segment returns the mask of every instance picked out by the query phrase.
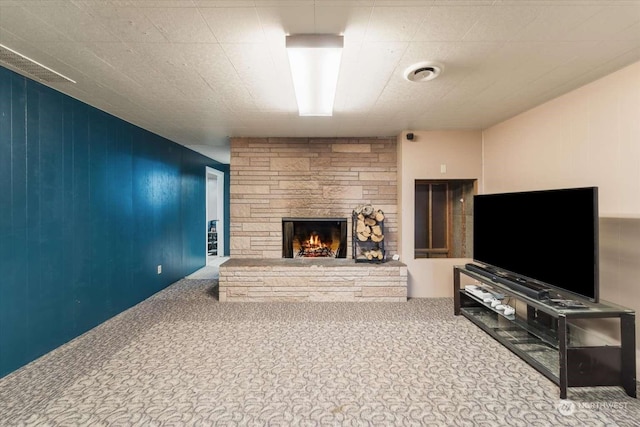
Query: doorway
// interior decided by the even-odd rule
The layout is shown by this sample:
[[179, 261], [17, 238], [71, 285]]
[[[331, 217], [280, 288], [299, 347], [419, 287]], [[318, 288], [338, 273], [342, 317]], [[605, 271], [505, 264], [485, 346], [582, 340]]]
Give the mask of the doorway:
[[223, 257], [225, 252], [224, 229], [225, 231], [224, 216], [224, 173], [210, 167], [206, 167], [206, 234], [205, 247], [207, 260], [207, 264], [215, 263], [218, 257]]

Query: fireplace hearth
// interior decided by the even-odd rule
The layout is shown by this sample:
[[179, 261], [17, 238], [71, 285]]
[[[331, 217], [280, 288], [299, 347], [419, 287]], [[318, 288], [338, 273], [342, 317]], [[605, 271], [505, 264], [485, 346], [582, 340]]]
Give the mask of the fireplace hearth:
[[346, 218], [283, 218], [282, 223], [283, 236], [282, 249], [283, 258], [346, 258], [347, 248], [347, 222]]

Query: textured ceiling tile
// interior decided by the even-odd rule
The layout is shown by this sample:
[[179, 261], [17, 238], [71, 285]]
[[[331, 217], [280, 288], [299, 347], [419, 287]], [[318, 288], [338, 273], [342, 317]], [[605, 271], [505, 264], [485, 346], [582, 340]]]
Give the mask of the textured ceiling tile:
[[256, 2], [252, 0], [191, 0], [197, 7], [205, 8], [206, 7], [217, 8], [240, 7], [242, 8], [247, 7], [253, 7]]
[[567, 33], [597, 13], [602, 10], [602, 6], [585, 5], [580, 7], [572, 7], [564, 5], [551, 5], [547, 7], [540, 8], [536, 18], [521, 32], [517, 35], [516, 39], [524, 41], [534, 41], [565, 40]]
[[[417, 83], [408, 82], [398, 76], [394, 76], [387, 85], [376, 101], [375, 105], [370, 111], [370, 113], [391, 116], [400, 112], [414, 116], [419, 114], [425, 109], [430, 109], [447, 93], [452, 89], [453, 82], [449, 79], [439, 78], [432, 81]], [[405, 100], [414, 98], [422, 99], [419, 105]]]
[[540, 7], [526, 6], [506, 6], [496, 5], [490, 7], [489, 13], [484, 13], [480, 20], [471, 28], [464, 37], [464, 41], [508, 41], [516, 39], [520, 32], [524, 31], [536, 18], [540, 11]]
[[[229, 78], [229, 74], [236, 74], [221, 45], [214, 43], [210, 44], [192, 43], [181, 43], [173, 46], [173, 48], [180, 51], [179, 58], [183, 60], [192, 68], [202, 75], [209, 75], [212, 79], [211, 83], [218, 83], [213, 77], [218, 74], [224, 79]], [[218, 82], [222, 84], [224, 80]]]
[[640, 22], [630, 26], [620, 32], [616, 36], [616, 40], [623, 40], [636, 41], [636, 42], [640, 41]]
[[614, 62], [617, 57], [622, 56], [633, 55], [628, 61], [638, 61], [640, 58], [637, 44], [626, 41], [612, 41], [608, 42], [604, 42], [596, 49], [592, 44], [586, 43], [573, 43], [573, 55], [567, 58], [567, 60], [549, 72], [545, 77], [547, 83], [547, 87], [551, 90], [567, 85], [571, 85], [576, 81], [588, 74], [599, 74], [603, 71], [598, 72], [599, 67], [607, 67], [609, 62]]
[[287, 7], [294, 6], [292, 7], [303, 6], [313, 6], [318, 2], [315, 0], [299, 0], [295, 1], [287, 0], [255, 0], [255, 6], [259, 8], [264, 7]]
[[73, 85], [73, 87], [79, 86], [84, 92], [91, 94], [90, 103], [97, 87], [103, 85], [110, 86], [108, 101], [117, 105], [117, 96], [123, 96], [129, 99], [144, 98], [145, 94], [149, 94], [153, 89], [150, 84], [155, 84], [154, 71], [146, 72], [145, 78], [139, 78], [127, 68], [121, 68], [114, 64], [122, 63], [118, 55], [114, 56], [114, 51], [129, 49], [120, 43], [98, 43], [94, 44], [68, 43], [62, 45], [54, 43], [41, 43], [40, 47], [45, 51], [55, 52], [57, 56], [64, 59], [67, 68], [55, 66], [56, 70], [62, 71], [77, 81], [77, 85]]
[[461, 41], [467, 33], [484, 14], [489, 12], [491, 8], [487, 6], [459, 6], [436, 6], [431, 8], [413, 38], [416, 41]]
[[405, 51], [399, 65], [403, 70], [416, 62], [427, 61], [431, 61], [442, 62], [450, 51], [448, 43], [438, 42], [411, 42]]
[[363, 37], [371, 14], [372, 7], [355, 7], [333, 6], [328, 6], [323, 3], [317, 6], [314, 13], [316, 33], [342, 34], [354, 37], [356, 32], [361, 33], [360, 39]]
[[297, 111], [293, 87], [289, 74], [282, 76], [277, 72], [269, 50], [269, 46], [265, 44], [230, 44], [222, 46], [237, 72], [240, 79], [253, 98], [258, 108], [270, 111]]
[[200, 10], [209, 27], [214, 34], [218, 42], [223, 43], [239, 43], [264, 42], [264, 34], [257, 14], [255, 8], [201, 8]]
[[[101, 73], [106, 69], [113, 70], [114, 67], [98, 55], [92, 43], [74, 42], [70, 42], [61, 44], [56, 42], [42, 42], [38, 45], [46, 52], [51, 52], [63, 61], [69, 66], [82, 71], [93, 78]], [[107, 44], [115, 44], [121, 47], [122, 45], [118, 42], [110, 42]], [[26, 53], [24, 50], [22, 53]]]
[[[388, 0], [253, 0], [69, 0], [0, 0], [0, 39], [2, 43], [78, 81], [61, 91], [180, 142], [201, 143], [223, 140], [225, 135], [263, 135], [277, 131], [282, 136], [392, 135], [402, 129], [488, 126], [640, 59], [640, 3], [628, 1], [568, 0], [545, 1], [529, 0]], [[344, 32], [345, 42], [333, 118], [300, 118], [297, 114], [284, 42], [286, 33]], [[444, 63], [445, 71], [437, 80], [423, 86], [409, 86], [402, 74], [410, 64], [426, 59]], [[239, 117], [252, 118], [240, 123]]]
[[346, 90], [336, 93], [336, 104], [342, 111], [366, 111], [373, 105], [394, 71], [399, 61], [407, 47], [407, 43], [398, 42], [390, 43], [364, 43], [357, 53], [357, 57], [352, 64], [347, 65], [348, 69], [340, 73], [339, 82]]
[[[181, 93], [190, 94], [186, 96], [181, 100], [172, 102], [168, 104], [169, 108], [175, 108], [180, 112], [180, 116], [188, 117], [192, 114], [196, 115], [201, 111], [213, 112], [217, 115], [222, 113], [231, 111], [222, 97], [212, 88], [199, 88], [199, 85], [188, 84], [192, 87], [182, 86], [178, 87]], [[208, 120], [210, 125], [216, 122], [212, 120]]]
[[408, 41], [412, 39], [423, 20], [427, 15], [429, 7], [376, 7], [373, 8], [368, 29], [365, 37], [365, 41]]
[[65, 7], [69, 6], [70, 0], [49, 0], [45, 1], [39, 0], [0, 0], [0, 7], [24, 7], [28, 8], [41, 6], [65, 8]]
[[149, 82], [149, 78], [160, 74], [156, 68], [148, 66], [147, 60], [137, 51], [130, 45], [122, 42], [110, 43], [95, 42], [84, 45], [85, 52], [99, 59], [102, 63], [96, 64], [102, 68], [110, 68], [124, 73], [131, 76], [139, 76], [143, 82]]
[[602, 9], [597, 13], [593, 15], [571, 30], [566, 36], [567, 40], [613, 40], [617, 39], [619, 34], [623, 32], [628, 28], [634, 26], [640, 22], [640, 2], [636, 2], [627, 6], [610, 6]]
[[321, 32], [316, 29], [315, 18], [315, 10], [313, 4], [296, 2], [286, 7], [278, 6], [266, 7], [263, 3], [259, 3], [256, 9], [261, 24], [265, 33], [272, 37], [274, 33], [279, 36], [287, 34], [308, 33]]
[[160, 6], [164, 7], [173, 8], [192, 8], [197, 7], [192, 0], [110, 0], [113, 5], [119, 7], [129, 7], [152, 8], [156, 8]]
[[[602, 61], [598, 54], [592, 55], [592, 45], [583, 42], [579, 43], [565, 43], [567, 55], [564, 61], [554, 68], [550, 68], [544, 73], [531, 79], [524, 84], [508, 86], [500, 86], [498, 91], [480, 94], [473, 99], [473, 103], [480, 105], [491, 100], [512, 109], [511, 115], [530, 109], [543, 102], [550, 100], [567, 91], [575, 89], [593, 80], [598, 75], [611, 72], [640, 59], [640, 49], [630, 49], [630, 45], [620, 42], [610, 42], [607, 47], [613, 59], [606, 61]], [[507, 114], [506, 110], [496, 108], [494, 113], [497, 117], [503, 114]], [[569, 52], [574, 52], [570, 56]]]
[[82, 8], [86, 13], [90, 14], [93, 18], [102, 22], [105, 27], [122, 41], [141, 42], [152, 42], [154, 43], [167, 41], [146, 16], [144, 9], [127, 6], [122, 7], [106, 5], [102, 2], [98, 3], [84, 3]]
[[[544, 43], [536, 42], [521, 42], [519, 43], [511, 43], [505, 44], [494, 51], [482, 68], [482, 72], [493, 75], [500, 82], [500, 86], [505, 87], [514, 84], [522, 84], [522, 83], [547, 72], [549, 68], [553, 68], [565, 61], [566, 56], [550, 55], [547, 50], [548, 48]], [[566, 53], [562, 45], [555, 46], [559, 52]]]
[[22, 7], [3, 7], [0, 11], [0, 27], [30, 42], [49, 41], [58, 41], [62, 42], [71, 40], [69, 36], [65, 35], [62, 28], [58, 31], [55, 26], [43, 21]]
[[444, 100], [451, 105], [460, 105], [470, 102], [474, 96], [492, 86], [497, 84], [496, 76], [481, 69], [477, 72], [471, 73], [461, 78], [453, 88], [443, 96], [443, 100]]
[[247, 112], [258, 111], [261, 109], [256, 105], [255, 101], [246, 87], [241, 81], [233, 80], [221, 86], [216, 86], [217, 93], [222, 98], [229, 109], [234, 112], [243, 114]]
[[164, 36], [169, 42], [178, 42], [182, 43], [189, 42], [194, 42], [207, 43], [216, 42], [215, 37], [198, 9], [194, 8], [185, 8], [181, 9], [171, 8], [151, 8], [143, 10], [146, 16]]
[[343, 33], [345, 46], [359, 46], [364, 40], [369, 24], [372, 9], [369, 7], [351, 8], [347, 10], [329, 8], [316, 8], [321, 19], [324, 14], [331, 15], [338, 15], [342, 13], [346, 14]]
[[218, 99], [222, 100], [229, 109], [233, 111], [239, 111], [245, 106], [253, 111], [258, 109], [253, 98], [245, 86], [233, 65], [220, 45], [208, 45], [203, 49], [201, 45], [180, 45], [183, 51], [182, 54], [189, 67], [198, 73], [199, 77], [214, 91]]
[[63, 6], [53, 6], [47, 2], [42, 2], [27, 6], [29, 12], [43, 21], [49, 21], [54, 22], [56, 28], [64, 29], [67, 36], [74, 41], [95, 41], [110, 42], [119, 41], [118, 37], [108, 30], [100, 21], [95, 19], [89, 14], [72, 4], [67, 3]]
[[[489, 6], [494, 5], [498, 3], [508, 3], [508, 0], [434, 0], [432, 6], [445, 6], [447, 7], [452, 6]], [[512, 0], [519, 4], [523, 4], [526, 0]], [[560, 1], [561, 0], [546, 0], [550, 2]], [[540, 2], [540, 0], [531, 0], [534, 2]]]
[[458, 42], [456, 43], [446, 43], [442, 45], [439, 51], [439, 56], [433, 60], [441, 61], [445, 67], [445, 72], [448, 74], [461, 70], [472, 70], [481, 65], [486, 63], [500, 48], [503, 44], [495, 42]]
[[591, 82], [602, 76], [619, 70], [640, 60], [640, 47], [634, 47], [634, 48], [625, 52], [606, 62], [593, 67], [579, 77], [570, 80], [565, 83], [555, 87], [553, 93], [555, 99], [558, 93], [565, 93]]
[[323, 0], [315, 3], [316, 8], [325, 7], [373, 7], [377, 0]]

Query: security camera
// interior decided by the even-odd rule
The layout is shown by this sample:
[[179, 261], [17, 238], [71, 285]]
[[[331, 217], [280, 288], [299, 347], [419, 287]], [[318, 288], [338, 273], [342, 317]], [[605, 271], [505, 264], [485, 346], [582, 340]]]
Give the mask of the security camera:
[[414, 133], [407, 133], [406, 136], [407, 140], [411, 140], [410, 141], [414, 139]]

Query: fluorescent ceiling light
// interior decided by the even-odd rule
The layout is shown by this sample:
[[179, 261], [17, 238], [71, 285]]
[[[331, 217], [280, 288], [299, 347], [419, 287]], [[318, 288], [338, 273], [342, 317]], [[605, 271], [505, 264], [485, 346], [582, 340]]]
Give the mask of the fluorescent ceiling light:
[[343, 44], [343, 36], [327, 34], [299, 34], [286, 36], [286, 45], [294, 86], [300, 116], [328, 116], [332, 115]]

